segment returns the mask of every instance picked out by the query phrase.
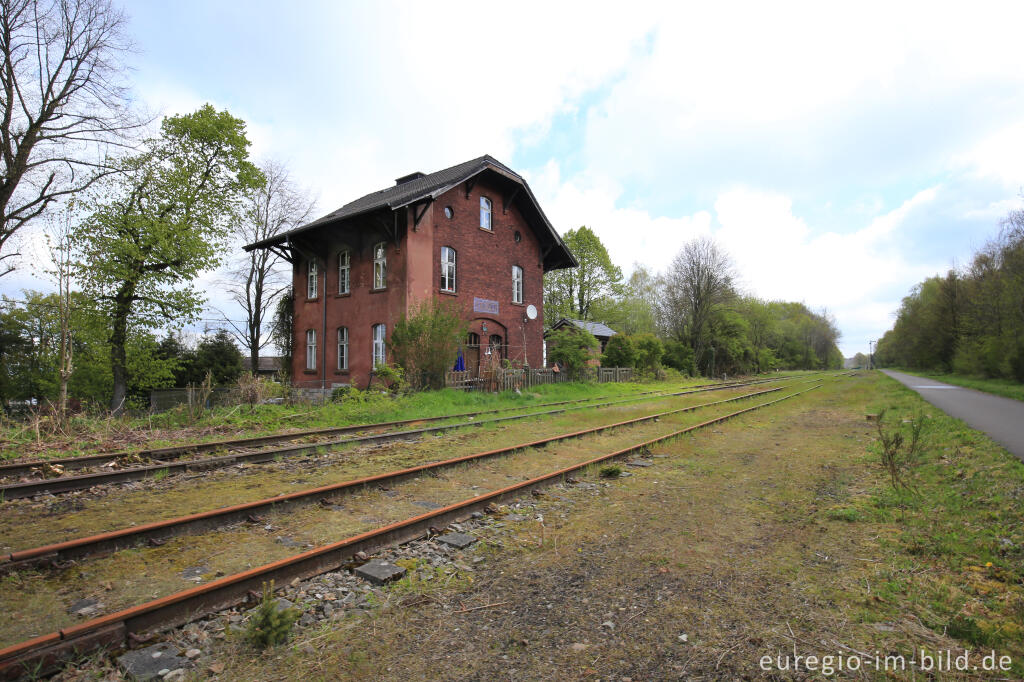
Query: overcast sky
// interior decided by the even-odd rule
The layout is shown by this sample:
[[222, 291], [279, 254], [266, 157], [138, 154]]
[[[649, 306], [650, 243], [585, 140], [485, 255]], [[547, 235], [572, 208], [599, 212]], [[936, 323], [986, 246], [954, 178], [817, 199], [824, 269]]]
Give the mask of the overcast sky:
[[[684, 243], [698, 234], [713, 234], [736, 263], [745, 291], [764, 298], [794, 300], [833, 314], [843, 335], [839, 345], [846, 356], [863, 351], [891, 325], [900, 300], [917, 281], [964, 262], [998, 230], [999, 219], [1020, 202], [1024, 176], [1024, 90], [1019, 38], [1024, 3], [717, 3], [409, 2], [246, 2], [176, 0], [126, 3], [139, 53], [133, 59], [137, 99], [158, 113], [185, 113], [207, 102], [247, 120], [255, 158], [272, 157], [288, 163], [296, 181], [318, 196], [321, 215], [416, 169], [428, 173], [488, 152], [526, 177], [559, 232], [586, 224], [595, 231], [627, 274], [639, 262], [661, 272]], [[0, 292], [47, 287], [24, 272], [0, 281]]]

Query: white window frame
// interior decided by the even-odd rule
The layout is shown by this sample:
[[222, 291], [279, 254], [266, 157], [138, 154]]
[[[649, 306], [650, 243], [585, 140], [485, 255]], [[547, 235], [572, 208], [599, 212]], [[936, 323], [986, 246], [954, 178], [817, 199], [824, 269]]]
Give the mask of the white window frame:
[[512, 265], [512, 274], [513, 286], [512, 299], [513, 303], [519, 304], [523, 304], [523, 271], [522, 267], [516, 265]]
[[372, 368], [375, 369], [379, 366], [386, 364], [386, 328], [383, 322], [372, 326]]
[[374, 272], [374, 289], [385, 289], [387, 286], [387, 267], [386, 242], [380, 242], [375, 245], [373, 251], [374, 258], [373, 262]]
[[340, 371], [348, 370], [348, 351], [349, 349], [348, 328], [343, 326], [337, 329], [338, 342], [337, 351], [337, 369]]
[[480, 228], [488, 230], [492, 230], [492, 210], [493, 206], [491, 201], [488, 197], [482, 196], [480, 198]]
[[319, 289], [318, 284], [318, 264], [315, 258], [308, 261], [307, 272], [307, 299], [313, 299], [318, 298]]
[[317, 350], [316, 329], [308, 329], [306, 332], [306, 370], [316, 370], [317, 366], [316, 357]]
[[350, 292], [351, 251], [346, 249], [339, 252], [338, 257], [338, 294], [342, 295], [351, 293]]
[[456, 293], [456, 270], [457, 254], [454, 248], [447, 246], [441, 246], [441, 290], [447, 292]]

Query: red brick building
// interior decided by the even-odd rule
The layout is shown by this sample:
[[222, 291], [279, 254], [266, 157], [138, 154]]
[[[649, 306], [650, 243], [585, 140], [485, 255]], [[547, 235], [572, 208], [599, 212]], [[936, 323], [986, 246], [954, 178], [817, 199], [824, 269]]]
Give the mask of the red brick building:
[[397, 179], [394, 186], [366, 195], [307, 225], [246, 247], [275, 249], [293, 265], [295, 339], [292, 372], [295, 387], [328, 388], [350, 384], [362, 388], [369, 384], [373, 367], [389, 360], [388, 343], [395, 322], [426, 300], [438, 298], [456, 303], [471, 329], [463, 349], [468, 370], [501, 359], [542, 367], [543, 274], [550, 270], [577, 266], [575, 259], [547, 219], [524, 179], [488, 155], [433, 173], [413, 173]]

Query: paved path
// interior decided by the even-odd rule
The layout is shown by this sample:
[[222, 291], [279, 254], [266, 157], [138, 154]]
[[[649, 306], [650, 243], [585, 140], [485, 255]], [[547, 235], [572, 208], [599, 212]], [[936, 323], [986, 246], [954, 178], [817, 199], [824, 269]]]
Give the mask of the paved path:
[[1019, 458], [1024, 460], [1024, 402], [940, 382], [932, 379], [915, 376], [890, 370], [881, 370], [887, 375], [922, 395], [927, 401], [952, 416], [961, 419], [974, 429], [984, 432]]

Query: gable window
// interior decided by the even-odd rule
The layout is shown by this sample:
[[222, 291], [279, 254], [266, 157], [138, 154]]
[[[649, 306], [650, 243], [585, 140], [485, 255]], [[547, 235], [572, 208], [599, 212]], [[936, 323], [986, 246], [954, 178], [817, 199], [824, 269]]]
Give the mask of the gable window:
[[306, 370], [316, 370], [316, 354], [317, 348], [316, 331], [312, 329], [306, 330]]
[[307, 280], [307, 299], [314, 299], [318, 297], [318, 267], [317, 262], [314, 258], [313, 260], [308, 261]]
[[456, 253], [454, 249], [450, 247], [445, 246], [441, 248], [441, 290], [448, 292], [456, 292]]
[[338, 294], [350, 294], [350, 279], [351, 257], [350, 251], [346, 249], [340, 252], [338, 256]]
[[513, 284], [512, 301], [519, 304], [523, 303], [523, 269], [519, 266], [512, 266], [512, 280]]
[[386, 243], [382, 242], [374, 245], [374, 259], [373, 263], [374, 271], [374, 289], [384, 289], [387, 285]]
[[373, 349], [372, 364], [374, 369], [385, 364], [385, 356], [386, 352], [385, 339], [385, 324], [375, 324], [372, 329]]
[[489, 198], [481, 196], [480, 199], [480, 225], [481, 229], [492, 230], [492, 204]]

